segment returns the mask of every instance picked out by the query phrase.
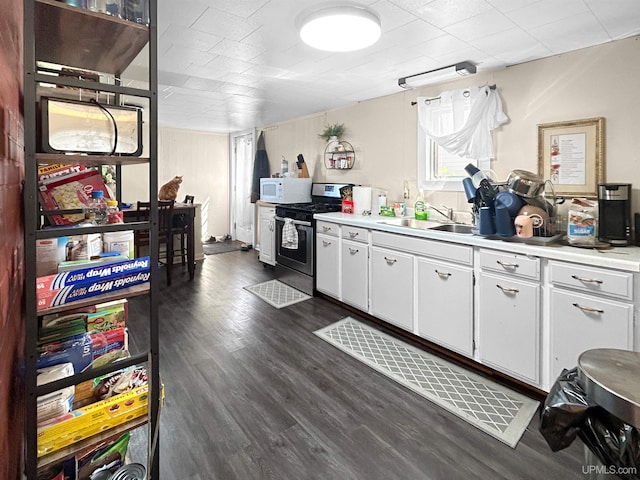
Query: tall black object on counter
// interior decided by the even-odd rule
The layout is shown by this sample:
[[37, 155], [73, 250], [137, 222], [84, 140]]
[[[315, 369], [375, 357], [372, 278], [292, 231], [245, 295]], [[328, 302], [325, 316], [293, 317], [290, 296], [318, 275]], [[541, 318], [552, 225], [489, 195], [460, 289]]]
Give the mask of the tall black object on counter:
[[[98, 166], [105, 164], [115, 165], [119, 174], [122, 166], [147, 163], [149, 192], [157, 192], [157, 0], [149, 0], [149, 26], [70, 6], [54, 0], [24, 0], [24, 117], [25, 140], [24, 223], [25, 239], [24, 243], [26, 318], [24, 354], [25, 424], [24, 475], [29, 480], [35, 480], [39, 470], [71, 457], [78, 451], [111, 436], [123, 433], [146, 424], [148, 429], [149, 454], [147, 460], [148, 479], [155, 480], [159, 478], [158, 422], [161, 405], [161, 387], [159, 373], [158, 309], [160, 276], [157, 265], [158, 249], [158, 224], [157, 197], [151, 195], [152, 213], [148, 222], [107, 225], [78, 228], [66, 227], [49, 230], [42, 228], [45, 214], [38, 202], [38, 167], [42, 165], [67, 164]], [[150, 253], [152, 260], [150, 283], [44, 310], [38, 310], [36, 290], [36, 240], [92, 233], [118, 232], [126, 230], [149, 230], [151, 236]], [[61, 312], [69, 309], [137, 295], [148, 295], [149, 342], [145, 351], [111, 365], [91, 369], [45, 385], [37, 386], [38, 333], [39, 321], [44, 314]], [[148, 107], [148, 157], [133, 157], [106, 155], [67, 155], [60, 153], [39, 153], [37, 134], [38, 100], [42, 83], [64, 88], [47, 88], [48, 94], [62, 95], [76, 89], [111, 98], [109, 105], [116, 104], [121, 95], [140, 100]], [[149, 381], [148, 414], [54, 452], [38, 457], [37, 440], [37, 397], [133, 365], [146, 363]], [[145, 46], [148, 47], [148, 89], [123, 87], [119, 77]], [[100, 72], [100, 80], [79, 76], [51, 75], [51, 69], [59, 71], [65, 69]], [[46, 72], [39, 62], [47, 62]]]

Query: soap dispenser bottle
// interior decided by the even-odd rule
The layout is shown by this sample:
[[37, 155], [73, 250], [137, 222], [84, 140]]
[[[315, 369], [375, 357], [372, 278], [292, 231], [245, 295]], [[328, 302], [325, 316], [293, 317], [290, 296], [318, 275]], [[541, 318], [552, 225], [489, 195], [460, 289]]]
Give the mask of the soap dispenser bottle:
[[428, 220], [428, 213], [425, 200], [424, 199], [424, 194], [422, 189], [420, 189], [414, 205], [414, 215], [415, 219], [420, 220]]

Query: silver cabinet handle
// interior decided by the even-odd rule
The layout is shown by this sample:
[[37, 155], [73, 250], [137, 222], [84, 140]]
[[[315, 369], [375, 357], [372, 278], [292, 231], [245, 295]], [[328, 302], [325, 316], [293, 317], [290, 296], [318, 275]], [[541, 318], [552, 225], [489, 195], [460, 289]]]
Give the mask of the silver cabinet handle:
[[571, 304], [575, 307], [585, 312], [603, 314], [605, 310], [597, 308], [586, 306], [582, 306], [576, 302], [576, 303]]
[[603, 282], [602, 280], [585, 277], [582, 277], [577, 275], [573, 275], [570, 277], [581, 282], [586, 283], [591, 283], [602, 284]]
[[434, 270], [437, 275], [443, 278], [447, 278], [451, 276], [451, 273], [447, 272], [442, 272], [436, 269]]
[[331, 244], [331, 242], [323, 240], [322, 242], [324, 247], [330, 246]]
[[356, 238], [359, 234], [359, 232], [349, 232], [349, 238], [353, 239]]
[[504, 287], [499, 284], [496, 284], [496, 287], [500, 289], [505, 293], [510, 294], [514, 294], [519, 293], [519, 289], [512, 288], [508, 287]]
[[518, 268], [519, 266], [519, 264], [515, 263], [506, 263], [499, 260], [495, 261], [504, 268]]
[[357, 253], [358, 253], [358, 251], [360, 250], [356, 249], [349, 247], [349, 251], [351, 255], [353, 255]]
[[395, 259], [389, 258], [385, 256], [384, 258], [388, 265], [392, 265], [397, 262], [397, 259]]
[[326, 233], [332, 230], [332, 227], [323, 226], [322, 228], [324, 233]]

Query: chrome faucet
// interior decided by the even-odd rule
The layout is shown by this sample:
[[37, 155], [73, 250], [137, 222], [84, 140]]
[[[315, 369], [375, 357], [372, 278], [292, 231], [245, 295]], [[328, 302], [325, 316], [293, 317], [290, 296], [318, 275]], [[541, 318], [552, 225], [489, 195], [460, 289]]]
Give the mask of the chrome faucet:
[[448, 220], [452, 222], [454, 222], [454, 209], [446, 206], [445, 204], [441, 205], [441, 207], [446, 211], [443, 211], [439, 209], [431, 204], [430, 205], [429, 203], [428, 208], [433, 210], [435, 211]]

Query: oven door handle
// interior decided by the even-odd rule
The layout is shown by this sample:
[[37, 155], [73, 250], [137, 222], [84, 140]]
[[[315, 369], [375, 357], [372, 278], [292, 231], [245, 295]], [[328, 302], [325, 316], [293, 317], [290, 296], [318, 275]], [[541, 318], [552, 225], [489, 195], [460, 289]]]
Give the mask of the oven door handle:
[[[298, 220], [292, 220], [295, 225], [300, 225], [304, 226], [311, 227], [311, 222], [302, 221]], [[277, 216], [276, 215], [275, 220], [280, 221], [285, 221], [285, 218], [284, 218]]]

